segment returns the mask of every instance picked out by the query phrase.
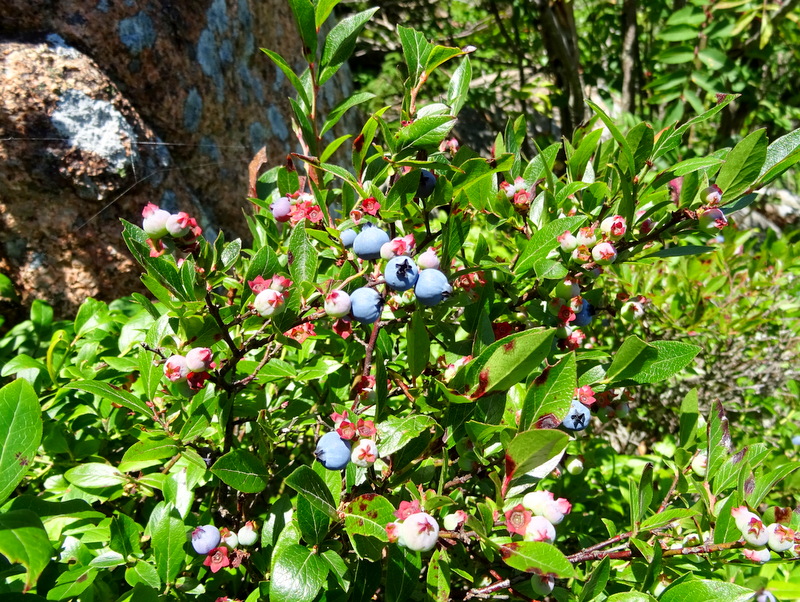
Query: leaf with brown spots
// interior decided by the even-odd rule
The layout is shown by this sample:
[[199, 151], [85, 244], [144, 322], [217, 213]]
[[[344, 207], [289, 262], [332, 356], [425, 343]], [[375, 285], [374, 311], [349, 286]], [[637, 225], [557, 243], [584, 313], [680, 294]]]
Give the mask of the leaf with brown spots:
[[533, 372], [539, 369], [541, 363], [550, 351], [554, 334], [554, 329], [535, 329], [512, 334], [488, 346], [483, 352], [456, 375], [451, 384], [452, 389], [471, 391], [470, 396], [474, 399], [491, 392], [506, 390], [515, 384], [525, 379]]
[[546, 369], [541, 376], [535, 380], [528, 390], [521, 410], [519, 426], [521, 431], [527, 430], [531, 424], [548, 415], [553, 416], [556, 421], [555, 426], [563, 420], [569, 411], [577, 381], [577, 367], [575, 353], [571, 351], [555, 365]]

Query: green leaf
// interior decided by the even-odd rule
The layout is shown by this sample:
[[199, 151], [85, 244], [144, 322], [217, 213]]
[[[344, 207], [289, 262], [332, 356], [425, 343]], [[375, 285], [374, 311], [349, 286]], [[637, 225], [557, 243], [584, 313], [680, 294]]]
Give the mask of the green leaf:
[[722, 189], [725, 200], [734, 200], [749, 188], [757, 179], [765, 162], [767, 151], [766, 130], [762, 129], [752, 133], [739, 142], [729, 153], [716, 179], [716, 184]]
[[724, 408], [720, 401], [716, 400], [710, 409], [707, 429], [708, 437], [708, 458], [706, 476], [706, 480], [711, 481], [714, 477], [719, 469], [733, 452], [729, 421]]
[[753, 491], [747, 495], [746, 501], [750, 506], [754, 508], [758, 507], [766, 496], [773, 488], [778, 483], [800, 467], [800, 462], [794, 461], [782, 465], [776, 468], [765, 475], [757, 477]]
[[317, 545], [322, 542], [329, 530], [330, 526], [330, 520], [326, 514], [316, 508], [302, 493], [297, 499], [297, 507], [296, 518], [298, 526], [302, 532], [304, 541], [313, 545]]
[[418, 414], [413, 414], [402, 418], [391, 417], [377, 424], [379, 439], [377, 444], [380, 457], [385, 458], [401, 449], [413, 439], [436, 425], [435, 421], [429, 416]]
[[561, 261], [544, 258], [537, 261], [533, 266], [536, 276], [541, 279], [560, 280], [566, 277], [568, 273], [567, 269]]
[[610, 571], [610, 561], [608, 557], [604, 557], [592, 572], [585, 584], [579, 598], [579, 602], [588, 602], [600, 596], [604, 590], [609, 579]]
[[770, 182], [794, 165], [800, 160], [800, 129], [797, 129], [773, 141], [768, 147], [765, 161], [758, 179], [758, 188]]
[[310, 101], [303, 84], [300, 79], [295, 73], [290, 65], [277, 53], [271, 50], [261, 47], [261, 51], [265, 53], [285, 75], [294, 88], [301, 100], [305, 108], [310, 107]]
[[647, 255], [641, 258], [641, 259], [689, 256], [699, 255], [717, 250], [717, 248], [708, 246], [698, 245], [686, 245], [682, 246], [679, 246], [667, 248]]
[[460, 48], [437, 45], [431, 49], [426, 61], [424, 71], [429, 77], [433, 72], [434, 70], [442, 64], [454, 58], [466, 54]]
[[317, 0], [315, 8], [315, 22], [317, 30], [319, 30], [328, 17], [335, 6], [338, 5], [341, 0]]
[[676, 176], [682, 176], [712, 167], [724, 164], [724, 161], [718, 157], [712, 156], [705, 156], [703, 157], [696, 157], [682, 161], [676, 164], [671, 169], [667, 170]]
[[318, 42], [317, 37], [317, 32], [315, 10], [310, 0], [288, 0], [299, 31], [300, 35], [305, 47], [303, 51], [304, 55], [308, 56], [311, 61], [315, 60]]
[[22, 564], [26, 569], [25, 591], [30, 590], [36, 583], [43, 570], [49, 564], [53, 549], [47, 534], [41, 521], [38, 516], [29, 510], [16, 510], [0, 514], [0, 553], [11, 563]]
[[157, 569], [151, 564], [145, 561], [138, 560], [133, 566], [126, 569], [125, 574], [125, 580], [129, 585], [133, 587], [140, 583], [156, 590], [161, 589], [162, 585]]
[[634, 529], [648, 511], [653, 495], [653, 464], [649, 462], [644, 466], [638, 487], [631, 488], [632, 506], [632, 516]]
[[548, 223], [532, 235], [517, 259], [514, 270], [517, 279], [523, 278], [540, 260], [546, 259], [548, 254], [559, 245], [557, 237], [566, 231], [573, 231], [584, 223], [587, 218], [575, 216], [558, 219]]
[[[621, 133], [612, 119], [597, 105], [589, 100], [585, 102], [591, 107], [604, 123], [613, 137], [619, 145], [622, 153], [620, 165], [625, 165], [630, 168], [636, 165], [630, 145], [627, 140]], [[636, 174], [628, 171], [628, 175], [632, 176]]]
[[[639, 384], [650, 384], [664, 381], [681, 371], [689, 364], [700, 351], [700, 347], [691, 344], [674, 341], [654, 341], [649, 344], [650, 349], [643, 353], [641, 362], [634, 357], [634, 361], [624, 373], [620, 373], [613, 377], [606, 375], [606, 381], [617, 383], [624, 380], [629, 380]], [[612, 366], [616, 361], [616, 356]]]
[[334, 521], [338, 521], [338, 514], [334, 505], [333, 496], [324, 481], [309, 466], [300, 466], [285, 479], [285, 483], [307, 498], [312, 505], [321, 511]]
[[647, 593], [631, 591], [629, 592], [624, 592], [615, 594], [607, 598], [605, 602], [657, 602], [656, 598]]
[[662, 132], [654, 146], [653, 159], [657, 159], [676, 147], [680, 144], [684, 134], [693, 126], [706, 121], [718, 113], [725, 107], [739, 97], [739, 95], [733, 94], [725, 94], [714, 107], [702, 114], [691, 119], [670, 133], [668, 129]]
[[117, 486], [127, 482], [128, 478], [116, 468], [110, 465], [101, 463], [86, 463], [70, 469], [64, 473], [64, 477], [71, 483], [82, 488], [100, 488]]
[[639, 371], [645, 360], [656, 355], [652, 347], [635, 335], [626, 339], [615, 353], [614, 358], [606, 373], [606, 380], [613, 383], [615, 380], [627, 378], [631, 375]]
[[82, 564], [78, 565], [60, 574], [56, 581], [56, 585], [47, 592], [47, 600], [70, 600], [74, 599], [90, 587], [99, 573], [99, 569]]
[[176, 443], [171, 439], [161, 437], [151, 439], [143, 439], [133, 444], [125, 453], [119, 465], [120, 472], [130, 472], [154, 465], [159, 464], [162, 459], [170, 458], [178, 453], [179, 449]]
[[441, 549], [436, 549], [432, 555], [427, 568], [427, 600], [434, 602], [449, 602], [450, 598], [450, 563], [448, 557], [447, 552]]
[[405, 61], [408, 68], [409, 78], [411, 85], [415, 85], [423, 71], [433, 45], [428, 42], [424, 35], [410, 28], [398, 26], [398, 31]]
[[560, 422], [565, 418], [569, 410], [576, 386], [577, 378], [577, 367], [575, 353], [571, 351], [554, 366], [546, 368], [544, 372], [531, 383], [524, 400], [520, 416], [519, 431], [525, 431], [540, 418], [552, 413]]
[[686, 580], [669, 587], [659, 596], [659, 602], [695, 602], [699, 601], [708, 602], [745, 602], [752, 599], [754, 593], [752, 589], [721, 580]]
[[392, 545], [389, 549], [385, 586], [387, 602], [407, 602], [413, 598], [413, 593], [419, 586], [419, 579], [421, 571], [422, 559], [420, 554], [397, 545]]
[[694, 442], [696, 435], [696, 431], [699, 415], [698, 390], [694, 388], [685, 395], [682, 401], [680, 409], [680, 428], [679, 447], [686, 448]]
[[328, 116], [318, 136], [322, 136], [338, 122], [347, 110], [362, 103], [372, 99], [376, 95], [366, 92], [361, 92], [349, 96], [336, 105], [328, 114]]
[[263, 462], [252, 453], [246, 450], [232, 450], [218, 459], [211, 468], [211, 472], [226, 484], [243, 493], [257, 493], [263, 490], [268, 484], [269, 474]]
[[583, 177], [587, 164], [596, 151], [598, 143], [603, 133], [603, 129], [598, 129], [590, 132], [583, 137], [571, 156], [567, 161], [567, 166], [571, 177], [573, 181], [580, 181]]
[[654, 145], [654, 133], [652, 128], [648, 123], [641, 122], [628, 132], [626, 139], [634, 158], [634, 163], [632, 170], [622, 163], [623, 169], [633, 174], [638, 174], [642, 169], [649, 158]]
[[505, 461], [505, 469], [506, 473], [505, 484], [510, 483], [513, 478], [526, 473], [544, 464], [564, 452], [570, 439], [568, 435], [562, 431], [546, 429], [536, 429], [519, 433], [510, 443], [507, 447]]
[[291, 260], [289, 266], [290, 275], [296, 286], [306, 282], [314, 283], [317, 275], [318, 258], [318, 254], [307, 234], [304, 225], [299, 224], [293, 228], [288, 241], [289, 252], [291, 253]]
[[297, 544], [290, 544], [278, 552], [274, 562], [269, 586], [270, 600], [274, 602], [310, 602], [314, 600], [325, 582], [329, 570], [326, 562], [319, 556], [307, 548]]
[[472, 69], [469, 57], [465, 56], [462, 62], [456, 69], [448, 83], [448, 89], [446, 99], [447, 104], [451, 107], [452, 114], [457, 115], [465, 104], [468, 96], [472, 75]]
[[32, 386], [26, 379], [16, 379], [0, 389], [0, 433], [2, 433], [2, 447], [0, 451], [0, 505], [6, 500], [25, 476], [33, 462], [42, 437], [43, 427], [39, 400]]
[[91, 393], [133, 411], [138, 412], [147, 417], [152, 417], [153, 413], [146, 403], [127, 391], [118, 388], [105, 382], [93, 381], [84, 380], [66, 384], [63, 388], [68, 389], [76, 389]]
[[423, 316], [421, 312], [414, 312], [407, 327], [407, 336], [408, 364], [412, 377], [416, 377], [420, 375], [428, 365], [430, 350], [430, 342]]
[[389, 523], [395, 521], [394, 508], [386, 498], [376, 494], [365, 494], [356, 498], [347, 505], [344, 511], [346, 531], [355, 551], [359, 557], [379, 561], [382, 556], [388, 538], [385, 528]]
[[337, 23], [326, 36], [320, 66], [321, 70], [318, 83], [320, 87], [333, 76], [354, 51], [357, 38], [363, 28], [379, 8], [375, 7], [344, 18]]
[[422, 147], [438, 145], [445, 137], [456, 123], [456, 119], [451, 115], [428, 115], [419, 118], [413, 121], [409, 124], [400, 128], [395, 136], [397, 143], [397, 148], [401, 150], [410, 146]]
[[524, 379], [538, 368], [550, 350], [554, 333], [553, 329], [534, 329], [509, 335], [487, 347], [479, 356], [471, 361], [456, 377], [453, 382], [453, 389], [460, 385], [459, 377], [463, 374], [463, 385], [470, 391], [473, 399], [494, 391], [503, 391]]
[[504, 543], [500, 548], [500, 553], [505, 563], [515, 569], [527, 572], [536, 572], [542, 574], [551, 574], [557, 578], [562, 579], [572, 578], [576, 576], [574, 568], [561, 551], [554, 546], [544, 542], [523, 542]]
[[186, 529], [177, 509], [163, 502], [159, 507], [152, 512], [149, 524], [149, 529], [151, 536], [151, 544], [159, 577], [163, 583], [173, 583], [183, 566], [185, 557], [184, 546], [187, 540]]

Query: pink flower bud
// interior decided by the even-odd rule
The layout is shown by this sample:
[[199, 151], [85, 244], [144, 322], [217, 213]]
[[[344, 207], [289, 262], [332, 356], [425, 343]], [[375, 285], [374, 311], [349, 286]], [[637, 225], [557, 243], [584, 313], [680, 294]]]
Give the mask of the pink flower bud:
[[605, 242], [600, 242], [592, 250], [592, 256], [596, 263], [600, 265], [608, 265], [614, 262], [617, 257], [617, 251], [611, 243]]
[[179, 238], [186, 236], [191, 230], [192, 222], [190, 216], [184, 212], [170, 215], [166, 222], [166, 228], [168, 232], [172, 237]]
[[440, 265], [440, 260], [433, 248], [429, 248], [416, 258], [416, 262], [419, 269], [439, 269]]
[[279, 292], [282, 292], [291, 285], [292, 281], [277, 273], [271, 280], [270, 287], [272, 289]]
[[743, 549], [742, 551], [744, 556], [749, 560], [760, 563], [765, 563], [769, 561], [771, 557], [771, 553], [769, 548], [764, 547], [760, 549]]
[[722, 192], [721, 188], [715, 184], [713, 184], [707, 188], [704, 192], [706, 203], [712, 206], [716, 206], [721, 202]]
[[360, 439], [357, 444], [353, 449], [351, 453], [351, 460], [356, 466], [365, 467], [372, 465], [378, 459], [378, 451], [374, 440], [370, 439]]
[[164, 372], [166, 377], [173, 382], [180, 382], [186, 380], [190, 371], [185, 357], [176, 354], [167, 359], [166, 363], [164, 365]]
[[324, 309], [327, 315], [339, 318], [349, 314], [351, 307], [351, 302], [349, 294], [344, 291], [336, 290], [325, 296]]
[[186, 355], [186, 365], [191, 372], [205, 372], [215, 367], [213, 360], [213, 354], [209, 348], [192, 348]]
[[618, 240], [624, 236], [627, 230], [627, 226], [625, 218], [619, 215], [614, 215], [604, 219], [600, 227], [602, 232], [608, 236], [612, 240]]
[[243, 546], [252, 546], [258, 541], [258, 534], [255, 523], [252, 521], [247, 521], [245, 525], [240, 528], [237, 534], [239, 544]]
[[279, 314], [283, 310], [285, 302], [283, 295], [278, 291], [271, 289], [266, 289], [258, 294], [255, 298], [253, 305], [257, 313], [263, 317], [268, 317]]
[[563, 520], [565, 515], [569, 513], [572, 507], [568, 500], [562, 498], [554, 499], [552, 492], [543, 490], [530, 492], [523, 497], [522, 505], [527, 508], [535, 515], [546, 518], [553, 525], [560, 524]]
[[577, 244], [580, 248], [580, 246], [585, 246], [589, 248], [593, 247], [597, 241], [594, 227], [586, 227], [580, 228], [576, 238]]
[[720, 208], [709, 208], [708, 209], [698, 210], [698, 215], [701, 229], [707, 230], [713, 228], [722, 229], [728, 225], [728, 220]]
[[573, 252], [578, 246], [578, 241], [576, 237], [572, 235], [570, 231], [566, 231], [557, 237], [557, 240], [560, 245], [562, 250], [569, 253]]
[[144, 218], [142, 227], [146, 234], [153, 239], [160, 239], [168, 234], [167, 226], [167, 222], [170, 217], [170, 213], [152, 204], [148, 204], [143, 211]]
[[527, 526], [524, 537], [525, 541], [537, 541], [551, 543], [555, 540], [556, 534], [555, 528], [549, 520], [542, 516], [532, 516]]
[[413, 551], [427, 552], [433, 549], [438, 541], [439, 531], [439, 527], [437, 521], [431, 516], [423, 511], [410, 516], [403, 521], [399, 528], [399, 535], [398, 542]]

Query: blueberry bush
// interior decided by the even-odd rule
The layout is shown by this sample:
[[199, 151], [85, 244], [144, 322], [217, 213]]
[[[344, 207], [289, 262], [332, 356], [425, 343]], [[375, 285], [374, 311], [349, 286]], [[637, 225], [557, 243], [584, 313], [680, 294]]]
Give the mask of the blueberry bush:
[[[735, 213], [753, 202], [756, 192], [800, 161], [800, 130], [769, 143], [761, 129], [710, 155], [674, 162], [667, 159], [695, 127], [713, 122], [736, 95], [719, 93], [704, 113], [656, 131], [644, 121], [624, 130], [596, 105], [572, 138], [524, 153], [525, 120], [511, 120], [486, 157], [449, 137], [470, 88], [472, 49], [437, 45], [409, 27], [396, 28], [407, 70], [402, 107], [383, 107], [367, 118], [361, 130], [332, 137], [342, 114], [372, 97], [359, 92], [325, 115], [317, 113], [320, 89], [348, 58], [375, 8], [350, 16], [319, 35], [336, 2], [290, 0], [305, 49], [301, 73], [275, 50], [263, 50], [295, 87], [293, 127], [301, 150], [269, 165], [254, 184], [247, 215], [253, 244], [206, 237], [192, 216], [146, 206], [141, 224], [123, 223], [122, 236], [143, 270], [142, 281], [149, 291], [107, 304], [89, 298], [72, 321], [55, 321], [51, 306], [34, 302], [29, 320], [12, 327], [0, 342], [4, 385], [0, 391], [0, 565], [3, 599], [38, 600], [454, 600], [513, 599], [648, 601], [769, 599], [765, 589], [800, 598], [800, 582], [792, 561], [800, 552], [800, 514], [793, 511], [797, 452], [782, 452], [792, 433], [787, 423], [766, 442], [751, 419], [740, 433], [729, 418], [728, 401], [740, 412], [743, 401], [720, 388], [719, 399], [705, 400], [690, 385], [669, 408], [644, 405], [638, 391], [713, 374], [714, 362], [696, 363], [704, 345], [721, 345], [737, 328], [783, 340], [791, 361], [797, 326], [762, 319], [749, 331], [747, 314], [781, 301], [784, 316], [797, 316], [797, 300], [771, 285], [790, 284], [798, 241], [759, 240], [737, 229]], [[662, 416], [655, 439], [628, 450], [614, 435], [655, 413]], [[433, 103], [424, 99], [425, 82], [443, 64], [453, 71], [446, 94]], [[745, 252], [777, 258], [754, 263], [741, 258]], [[720, 276], [696, 286], [702, 271]]]

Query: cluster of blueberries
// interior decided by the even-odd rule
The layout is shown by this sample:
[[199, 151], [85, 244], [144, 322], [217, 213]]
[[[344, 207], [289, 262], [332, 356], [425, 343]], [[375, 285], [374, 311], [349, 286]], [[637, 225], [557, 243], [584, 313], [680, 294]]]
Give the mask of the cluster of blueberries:
[[[452, 288], [447, 277], [440, 269], [439, 259], [433, 249], [428, 249], [413, 260], [414, 249], [413, 236], [391, 240], [388, 232], [367, 221], [359, 230], [345, 228], [340, 235], [343, 246], [352, 250], [356, 257], [365, 261], [388, 260], [383, 273], [384, 282], [393, 290], [401, 293], [413, 289], [416, 298], [422, 306], [436, 306], [452, 294]], [[363, 324], [372, 324], [380, 318], [385, 299], [372, 285], [359, 288], [349, 293], [343, 290], [334, 290], [326, 296], [324, 306], [326, 313], [332, 317], [341, 318], [349, 317]], [[420, 180], [417, 192], [417, 198], [426, 198], [434, 192], [437, 178], [429, 171], [420, 169]], [[270, 208], [277, 222], [287, 222], [292, 203], [286, 198], [282, 197], [272, 203]]]

